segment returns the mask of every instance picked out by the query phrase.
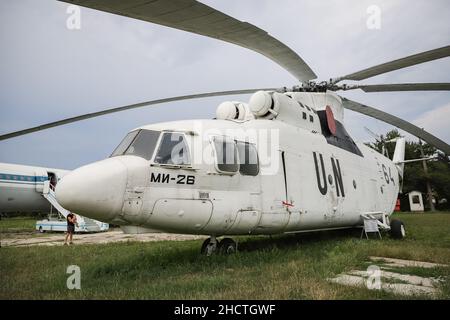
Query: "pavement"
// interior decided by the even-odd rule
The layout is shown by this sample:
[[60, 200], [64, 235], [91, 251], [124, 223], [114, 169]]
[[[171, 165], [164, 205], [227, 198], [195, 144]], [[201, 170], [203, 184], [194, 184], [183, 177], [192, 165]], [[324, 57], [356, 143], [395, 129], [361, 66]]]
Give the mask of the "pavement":
[[[102, 244], [122, 242], [133, 241], [142, 242], [165, 241], [181, 241], [201, 239], [207, 238], [205, 236], [187, 235], [163, 233], [126, 234], [119, 230], [113, 230], [104, 232], [83, 234], [75, 234], [73, 237], [74, 244]], [[5, 237], [0, 240], [1, 247], [18, 247], [41, 246], [54, 246], [63, 245], [65, 234], [63, 233], [51, 233], [36, 237], [29, 233], [18, 233], [16, 234], [8, 234], [8, 237]]]

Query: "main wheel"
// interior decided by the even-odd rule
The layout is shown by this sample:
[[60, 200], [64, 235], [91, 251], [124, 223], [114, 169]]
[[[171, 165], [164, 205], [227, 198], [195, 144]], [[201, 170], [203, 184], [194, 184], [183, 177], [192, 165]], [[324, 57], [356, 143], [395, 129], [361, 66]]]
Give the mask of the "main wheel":
[[230, 238], [225, 238], [221, 240], [219, 244], [219, 252], [222, 254], [227, 255], [236, 253], [237, 249], [237, 246], [235, 241]]
[[406, 233], [405, 227], [403, 222], [400, 220], [395, 219], [393, 220], [392, 220], [390, 225], [391, 229], [390, 232], [391, 236], [396, 239], [402, 239], [405, 237]]
[[215, 244], [212, 243], [211, 238], [207, 238], [203, 243], [201, 247], [201, 254], [208, 256], [209, 256], [215, 252], [217, 247], [217, 243]]

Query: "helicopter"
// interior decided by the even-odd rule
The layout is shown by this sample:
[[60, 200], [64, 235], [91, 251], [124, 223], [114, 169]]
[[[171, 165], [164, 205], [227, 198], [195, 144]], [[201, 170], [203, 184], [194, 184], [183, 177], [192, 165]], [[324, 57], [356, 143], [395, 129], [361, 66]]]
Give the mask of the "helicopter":
[[208, 255], [217, 252], [228, 254], [237, 251], [237, 244], [229, 235], [268, 235], [363, 227], [366, 220], [374, 220], [381, 229], [389, 231], [394, 238], [403, 238], [406, 234], [405, 223], [396, 219], [390, 220], [403, 179], [405, 138], [398, 138], [392, 160], [362, 144], [354, 142], [344, 126], [344, 109], [355, 111], [391, 124], [422, 139], [449, 155], [450, 146], [439, 138], [404, 120], [374, 108], [340, 96], [335, 92], [360, 89], [366, 92], [439, 90], [450, 90], [450, 83], [414, 83], [367, 85], [340, 83], [347, 80], [359, 81], [391, 71], [450, 56], [450, 45], [416, 54], [324, 81], [313, 81], [318, 77], [300, 56], [278, 40], [252, 24], [240, 21], [195, 0], [121, 1], [82, 0], [65, 2], [187, 31], [242, 46], [266, 56], [295, 76], [300, 83], [291, 87], [249, 89], [203, 93], [148, 101], [73, 117], [2, 135], [1, 140], [103, 115], [167, 102], [246, 93], [253, 93], [248, 103], [228, 100], [219, 105], [214, 119], [176, 121], [144, 125], [130, 131], [108, 158], [76, 169], [65, 175], [56, 187], [56, 200], [66, 209], [93, 219], [123, 226], [137, 226], [149, 230], [210, 236], [202, 244], [201, 253]]

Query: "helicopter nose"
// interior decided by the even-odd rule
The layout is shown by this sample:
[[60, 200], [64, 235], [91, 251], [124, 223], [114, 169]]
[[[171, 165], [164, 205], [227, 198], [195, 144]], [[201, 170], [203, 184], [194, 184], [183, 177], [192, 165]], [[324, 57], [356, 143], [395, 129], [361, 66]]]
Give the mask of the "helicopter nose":
[[111, 220], [122, 211], [123, 199], [127, 181], [127, 167], [120, 161], [114, 158], [110, 158], [87, 165], [77, 169], [69, 173], [63, 177], [56, 187], [56, 198], [59, 204], [69, 211], [91, 218], [102, 221], [107, 222]]

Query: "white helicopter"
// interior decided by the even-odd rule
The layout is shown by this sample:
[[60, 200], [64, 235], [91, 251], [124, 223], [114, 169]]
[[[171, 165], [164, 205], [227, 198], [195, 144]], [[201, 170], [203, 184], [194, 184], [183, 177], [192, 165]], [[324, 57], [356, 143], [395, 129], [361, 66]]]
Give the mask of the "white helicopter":
[[399, 220], [388, 220], [394, 208], [403, 175], [405, 140], [398, 138], [392, 160], [362, 144], [355, 144], [343, 125], [345, 108], [382, 120], [421, 138], [449, 155], [450, 145], [410, 123], [382, 111], [339, 96], [335, 92], [339, 90], [361, 89], [368, 92], [432, 90], [450, 90], [450, 83], [424, 83], [361, 85], [338, 84], [344, 80], [363, 80], [377, 75], [450, 55], [450, 46], [427, 51], [322, 82], [314, 82], [316, 75], [296, 53], [261, 29], [233, 18], [195, 0], [124, 1], [82, 0], [65, 2], [188, 31], [239, 45], [263, 54], [293, 74], [302, 83], [292, 88], [253, 89], [208, 93], [154, 100], [74, 117], [3, 135], [0, 140], [102, 115], [166, 102], [222, 95], [254, 93], [248, 104], [234, 101], [225, 102], [218, 106], [215, 119], [169, 122], [146, 125], [130, 131], [109, 158], [79, 168], [65, 175], [56, 188], [56, 198], [64, 208], [97, 220], [125, 226], [138, 226], [144, 229], [211, 236], [202, 245], [201, 252], [208, 255], [214, 252], [231, 253], [237, 250], [236, 242], [227, 237], [219, 241], [219, 237], [230, 235], [266, 235], [361, 227], [365, 220], [371, 220], [398, 239], [405, 236], [405, 225]]

